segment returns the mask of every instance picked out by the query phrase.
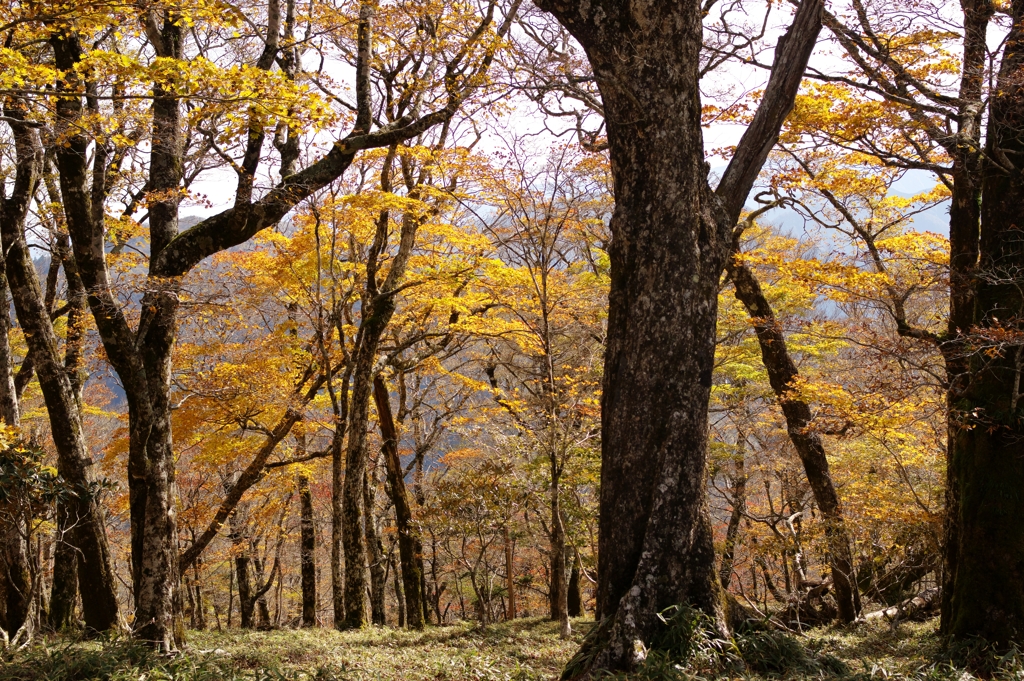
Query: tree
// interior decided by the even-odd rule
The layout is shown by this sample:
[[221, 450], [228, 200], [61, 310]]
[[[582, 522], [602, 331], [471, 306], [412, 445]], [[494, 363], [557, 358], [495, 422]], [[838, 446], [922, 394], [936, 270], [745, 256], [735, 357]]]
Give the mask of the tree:
[[[949, 235], [949, 309], [944, 330], [937, 332], [897, 320], [900, 335], [938, 348], [944, 361], [948, 411], [948, 451], [943, 559], [942, 630], [957, 638], [980, 636], [1001, 644], [1018, 639], [1024, 596], [992, 587], [1007, 582], [1006, 561], [974, 562], [980, 544], [1001, 535], [1000, 548], [1017, 546], [997, 516], [1009, 507], [1002, 503], [992, 516], [984, 512], [997, 486], [1018, 473], [1003, 467], [1001, 456], [976, 458], [986, 446], [998, 451], [1017, 426], [1013, 388], [1002, 382], [1016, 370], [1005, 364], [1015, 352], [1014, 342], [991, 343], [992, 327], [1004, 329], [1008, 300], [999, 300], [1000, 282], [1006, 284], [1004, 237], [993, 241], [982, 235], [1006, 234], [1016, 219], [985, 207], [987, 185], [989, 206], [999, 205], [1015, 185], [1016, 165], [1005, 161], [1015, 153], [1015, 125], [1017, 52], [1009, 47], [1019, 36], [1019, 6], [1011, 2], [1004, 22], [996, 5], [988, 2], [965, 2], [944, 21], [949, 30], [937, 30], [934, 15], [913, 6], [877, 6], [854, 1], [849, 20], [827, 11], [823, 20], [852, 62], [848, 73], [813, 73], [832, 94], [833, 107], [820, 107], [820, 96], [809, 102], [828, 114], [804, 130], [810, 136], [867, 154], [892, 167], [932, 171], [950, 192]], [[995, 26], [1006, 33], [1006, 40], [993, 51], [986, 41]], [[898, 25], [899, 41], [882, 37]], [[994, 434], [991, 442], [982, 433]]]
[[[162, 649], [173, 649], [183, 632], [175, 627], [178, 552], [176, 545], [175, 486], [171, 416], [171, 365], [182, 278], [208, 257], [242, 243], [287, 215], [295, 206], [342, 175], [362, 149], [395, 146], [449, 120], [482, 85], [497, 48], [498, 3], [488, 4], [480, 14], [457, 16], [451, 23], [414, 21], [407, 13], [378, 24], [372, 3], [359, 4], [347, 30], [333, 32], [337, 53], [355, 66], [355, 104], [335, 95], [333, 100], [355, 114], [350, 133], [337, 139], [326, 154], [299, 170], [298, 129], [309, 122], [323, 127], [333, 117], [312, 90], [328, 81], [319, 74], [302, 74], [297, 46], [295, 2], [270, 1], [248, 9], [266, 25], [245, 36], [252, 53], [219, 51], [211, 44], [241, 24], [239, 10], [190, 13], [192, 8], [146, 7], [128, 10], [102, 3], [57, 22], [47, 22], [44, 15], [20, 16], [12, 25], [46, 42], [53, 55], [52, 66], [37, 68], [19, 51], [17, 62], [33, 85], [32, 96], [56, 86], [54, 128], [61, 141], [56, 147], [62, 202], [75, 258], [107, 357], [120, 377], [129, 405], [129, 466], [136, 635]], [[105, 211], [129, 155], [145, 181], [128, 189], [123, 218], [128, 220], [145, 203], [149, 241], [148, 271], [137, 325], [117, 299], [107, 266]], [[212, 154], [236, 172], [238, 181], [232, 206], [180, 232], [178, 218], [182, 196]], [[415, 37], [412, 58], [396, 57], [397, 71], [375, 71], [374, 34], [392, 29]], [[255, 184], [269, 131], [274, 130], [280, 181], [264, 192]], [[306, 19], [330, 32], [336, 31], [334, 8], [323, 8]], [[375, 104], [371, 84], [376, 78], [396, 95], [385, 108]], [[148, 158], [133, 155], [145, 127], [150, 133]], [[137, 97], [153, 102], [148, 112], [124, 106]], [[125, 34], [106, 31], [109, 26], [140, 26], [142, 31]], [[204, 104], [186, 116], [183, 99]], [[410, 45], [404, 38], [387, 42], [398, 51]], [[148, 123], [129, 131], [133, 115]], [[185, 30], [195, 20], [202, 22], [203, 32]], [[105, 128], [107, 114], [119, 122]], [[429, 22], [433, 30], [416, 32]]]
[[566, 679], [585, 675], [594, 670], [631, 668], [641, 661], [660, 627], [659, 613], [670, 606], [688, 604], [708, 614], [724, 633], [706, 495], [707, 409], [712, 379], [718, 282], [726, 261], [730, 232], [792, 103], [820, 29], [820, 4], [804, 1], [779, 45], [764, 97], [716, 191], [708, 187], [701, 128], [701, 99], [698, 88], [702, 28], [698, 3], [653, 3], [641, 6], [617, 2], [583, 3], [549, 0], [538, 5], [554, 14], [585, 49], [601, 94], [611, 160], [616, 206], [611, 222], [611, 283], [608, 340], [602, 396], [602, 474], [598, 609], [607, 620], [594, 644], [566, 668]]
[[[118, 626], [119, 611], [103, 513], [96, 495], [96, 479], [82, 424], [82, 379], [79, 375], [81, 328], [83, 308], [81, 296], [75, 296], [71, 329], [63, 363], [58, 352], [58, 340], [30, 253], [26, 232], [26, 218], [36, 193], [43, 164], [43, 151], [36, 127], [25, 122], [26, 108], [8, 106], [16, 151], [15, 187], [11, 198], [1, 197], [0, 229], [6, 256], [4, 266], [18, 320], [25, 331], [33, 366], [43, 390], [62, 477], [77, 490], [63, 501], [61, 515], [61, 532], [68, 528], [67, 536], [78, 555], [77, 577], [87, 627], [95, 631], [104, 631]], [[81, 286], [70, 258], [64, 265], [70, 288]]]

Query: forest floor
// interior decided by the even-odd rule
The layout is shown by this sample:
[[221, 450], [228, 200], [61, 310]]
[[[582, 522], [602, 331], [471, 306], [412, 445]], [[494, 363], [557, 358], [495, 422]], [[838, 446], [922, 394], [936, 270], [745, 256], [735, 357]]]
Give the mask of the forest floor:
[[[501, 681], [555, 679], [593, 623], [576, 620], [572, 640], [560, 641], [556, 624], [540, 619], [523, 619], [489, 626], [466, 623], [427, 630], [421, 633], [378, 628], [343, 633], [328, 629], [269, 631], [189, 632], [189, 642], [183, 653], [170, 658], [156, 656], [126, 641], [41, 640], [14, 655], [0, 653], [0, 681], [214, 681], [383, 681], [402, 680]], [[896, 681], [967, 681], [975, 677], [943, 661], [936, 620], [923, 623], [908, 623], [893, 627], [883, 622], [840, 628], [818, 629], [778, 647], [774, 642], [758, 647], [761, 671], [731, 672], [719, 678], [819, 678]], [[696, 680], [697, 676], [670, 664], [635, 676], [646, 681]], [[1024, 668], [1017, 658], [1004, 661], [992, 678], [1024, 680]], [[795, 658], [826, 661], [825, 665], [799, 663]]]

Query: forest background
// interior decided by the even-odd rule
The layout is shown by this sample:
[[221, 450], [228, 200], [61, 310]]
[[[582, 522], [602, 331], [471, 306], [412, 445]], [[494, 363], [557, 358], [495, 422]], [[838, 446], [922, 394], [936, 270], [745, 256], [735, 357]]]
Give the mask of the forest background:
[[[548, 617], [568, 640], [575, 617], [613, 618], [617, 605], [600, 581], [599, 512], [606, 489], [655, 484], [627, 468], [602, 482], [602, 391], [615, 263], [615, 143], [594, 47], [580, 48], [559, 9], [503, 0], [472, 2], [162, 2], [126, 4], [14, 3], [0, 10], [4, 268], [0, 344], [1, 483], [0, 627], [5, 648], [25, 646], [51, 632], [125, 630], [167, 652], [182, 647], [192, 630], [441, 625]], [[767, 101], [782, 115], [735, 208], [721, 275], [707, 283], [717, 307], [706, 422], [706, 464], [694, 478], [707, 490], [715, 580], [728, 595], [726, 610], [794, 632], [879, 611], [888, 619], [953, 612], [949, 544], [950, 423], [997, 433], [1004, 417], [1016, 425], [1021, 355], [1012, 300], [964, 323], [950, 245], [963, 211], [956, 188], [977, 196], [993, 165], [1019, 181], [1015, 152], [982, 154], [982, 129], [1002, 119], [989, 111], [1007, 91], [1019, 99], [1015, 54], [1021, 4], [917, 2], [784, 5], [741, 1], [704, 3], [698, 69], [703, 172], [721, 195]], [[999, 370], [1009, 406], [963, 409], [950, 400], [960, 376]], [[807, 13], [819, 21], [787, 102], [775, 103], [773, 83]], [[1016, 635], [970, 624], [966, 613], [950, 631], [1004, 640]], [[978, 280], [1014, 289], [1012, 267]], [[978, 357], [986, 368], [957, 371]]]

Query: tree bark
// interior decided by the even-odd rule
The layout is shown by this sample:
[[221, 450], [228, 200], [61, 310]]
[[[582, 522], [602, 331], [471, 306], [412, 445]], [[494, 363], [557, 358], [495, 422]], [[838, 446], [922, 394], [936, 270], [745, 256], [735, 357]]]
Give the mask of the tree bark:
[[582, 44], [592, 64], [605, 107], [616, 203], [612, 222], [610, 307], [602, 401], [602, 460], [600, 500], [598, 590], [599, 618], [608, 618], [607, 629], [583, 669], [567, 667], [567, 678], [601, 669], [630, 669], [640, 662], [660, 627], [659, 613], [673, 605], [690, 604], [722, 622], [705, 485], [707, 436], [706, 423], [713, 365], [718, 280], [725, 260], [724, 235], [717, 225], [703, 157], [697, 70], [702, 32], [697, 2], [663, 3], [631, 13], [626, 3], [571, 3], [550, 0], [539, 4], [557, 16]]
[[21, 518], [16, 516], [8, 526], [2, 528], [0, 551], [0, 570], [3, 570], [5, 593], [5, 620], [9, 636], [13, 637], [26, 623], [31, 611], [32, 583], [25, 534], [25, 529]]
[[391, 499], [396, 509], [396, 521], [405, 605], [406, 619], [410, 628], [418, 630], [424, 627], [425, 604], [421, 589], [423, 580], [422, 555], [422, 544], [414, 525], [410, 496], [404, 478], [404, 473], [398, 453], [398, 435], [391, 409], [387, 387], [381, 377], [374, 378], [374, 395], [383, 444], [383, 450]]
[[[769, 377], [769, 382], [785, 416], [788, 434], [800, 458], [816, 503], [823, 517], [831, 571], [840, 620], [847, 623], [855, 621], [860, 611], [860, 602], [849, 539], [838, 495], [829, 470], [829, 465], [821, 436], [812, 430], [812, 414], [809, 404], [789, 393], [799, 374], [798, 369], [789, 354], [784, 333], [753, 272], [741, 261], [734, 258], [726, 268], [733, 282], [735, 295], [743, 304], [751, 318], [761, 351], [762, 360]], [[733, 241], [733, 253], [739, 254], [739, 229]]]
[[511, 621], [516, 618], [517, 608], [517, 600], [516, 587], [514, 575], [515, 573], [513, 547], [510, 531], [507, 522], [503, 529], [503, 534], [505, 557], [506, 581], [506, 588], [508, 595], [508, 603], [506, 613], [506, 620]]
[[737, 432], [737, 458], [735, 459], [734, 472], [731, 477], [732, 489], [732, 502], [733, 506], [727, 526], [725, 540], [719, 570], [719, 577], [723, 590], [727, 591], [731, 581], [736, 546], [741, 522], [746, 505], [746, 490], [747, 476], [745, 470], [745, 447], [746, 441], [742, 433]]
[[377, 482], [373, 470], [367, 470], [364, 476], [364, 501], [365, 515], [364, 528], [369, 560], [371, 624], [382, 626], [386, 625], [385, 598], [386, 577], [385, 566], [385, 558], [383, 548], [376, 525], [376, 492]]
[[1024, 483], [1024, 461], [1020, 456], [1020, 444], [1024, 435], [1024, 404], [1021, 400], [1021, 369], [1024, 364], [1024, 296], [1021, 292], [1021, 270], [1024, 265], [1024, 172], [1020, 171], [1024, 154], [1024, 0], [1013, 0], [1011, 13], [1013, 24], [1007, 37], [996, 86], [992, 92], [986, 141], [986, 166], [982, 188], [980, 250], [972, 331], [980, 348], [968, 354], [969, 374], [952, 407], [960, 422], [953, 433], [950, 462], [957, 506], [953, 509], [956, 534], [955, 558], [950, 599], [945, 616], [945, 631], [955, 639], [980, 638], [1004, 648], [1024, 640], [1024, 529], [1024, 500], [1018, 492]]
[[316, 592], [315, 527], [309, 477], [302, 473], [298, 477], [298, 484], [300, 507], [300, 529], [301, 533], [300, 544], [302, 605], [302, 624], [303, 628], [316, 626], [316, 614], [317, 596]]
[[611, 279], [606, 357], [602, 394], [602, 460], [599, 532], [598, 615], [609, 619], [591, 642], [566, 668], [564, 678], [584, 677], [605, 670], [631, 669], [641, 662], [664, 624], [658, 614], [673, 605], [687, 604], [706, 613], [725, 635], [706, 490], [707, 412], [712, 381], [719, 278], [726, 262], [731, 229], [790, 108], [820, 28], [820, 2], [804, 1], [776, 51], [771, 78], [756, 114], [723, 178], [718, 197], [708, 187], [703, 151], [698, 70], [702, 42], [701, 7], [696, 0], [650, 2], [543, 0], [537, 5], [554, 14], [582, 45], [591, 63], [604, 105], [616, 204], [611, 223]]
[[11, 328], [9, 287], [6, 276], [5, 256], [0, 249], [0, 419], [9, 426], [16, 428], [20, 427], [20, 416], [19, 401], [15, 384], [14, 363], [10, 345], [9, 336]]
[[987, 29], [995, 7], [985, 0], [965, 0], [961, 3], [964, 19], [963, 57], [959, 99], [958, 141], [951, 156], [953, 185], [950, 206], [949, 316], [945, 343], [941, 347], [946, 366], [947, 380], [947, 462], [942, 557], [942, 582], [940, 608], [940, 630], [948, 636], [952, 619], [952, 597], [954, 593], [960, 546], [960, 487], [954, 462], [957, 436], [960, 427], [956, 415], [970, 378], [970, 368], [964, 343], [974, 323], [975, 309], [975, 282], [978, 268], [981, 213], [981, 145], [984, 89], [988, 55]]
[[570, 617], [580, 617], [584, 614], [581, 570], [579, 560], [579, 554], [574, 551], [574, 559], [570, 574], [568, 585], [567, 604], [567, 612]]
[[57, 511], [57, 529], [56, 533], [50, 605], [48, 616], [48, 626], [52, 631], [61, 631], [75, 626], [75, 609], [78, 593], [78, 557], [77, 552], [70, 542], [71, 529], [69, 522], [68, 511], [63, 502], [58, 502]]
[[550, 586], [551, 596], [551, 619], [560, 622], [560, 638], [565, 639], [572, 635], [568, 607], [568, 594], [565, 532], [560, 503], [560, 471], [553, 451], [551, 461], [550, 508], [551, 520], [550, 559], [551, 582]]
[[341, 420], [335, 422], [335, 434], [332, 440], [332, 498], [331, 513], [332, 523], [331, 546], [331, 578], [333, 623], [335, 628], [341, 630], [346, 628], [345, 556], [344, 552], [345, 542], [344, 538], [345, 528], [344, 505], [343, 500], [345, 475], [343, 442], [338, 434], [343, 428]]
[[[18, 169], [12, 198], [4, 199], [4, 208], [0, 223], [0, 231], [6, 256], [6, 272], [17, 316], [23, 329], [48, 412], [54, 446], [58, 453], [58, 472], [73, 490], [65, 502], [69, 519], [71, 540], [79, 555], [78, 572], [86, 627], [94, 631], [104, 631], [118, 626], [118, 608], [114, 578], [105, 530], [103, 513], [96, 497], [96, 480], [82, 426], [78, 380], [72, 381], [59, 357], [58, 342], [43, 296], [24, 232], [24, 220], [35, 192], [42, 161], [42, 150], [34, 130], [16, 123], [14, 127]], [[9, 110], [8, 114], [17, 117], [21, 114]]]

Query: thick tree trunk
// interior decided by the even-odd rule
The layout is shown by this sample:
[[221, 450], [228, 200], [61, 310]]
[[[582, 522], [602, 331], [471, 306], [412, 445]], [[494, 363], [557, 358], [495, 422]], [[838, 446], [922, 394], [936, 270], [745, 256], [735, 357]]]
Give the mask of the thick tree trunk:
[[955, 560], [945, 630], [955, 639], [980, 638], [1004, 647], [1024, 641], [1024, 522], [1024, 499], [1019, 492], [1024, 484], [1024, 461], [1019, 454], [1024, 433], [1024, 402], [1021, 398], [1021, 375], [1024, 364], [1024, 296], [1021, 285], [1024, 262], [1024, 176], [1020, 166], [1024, 155], [1024, 0], [1013, 0], [1012, 11], [1013, 26], [1007, 37], [996, 87], [991, 98], [986, 150], [988, 164], [982, 190], [980, 250], [973, 332], [982, 348], [969, 355], [969, 377], [952, 406], [962, 421], [953, 433], [950, 462], [957, 506], [953, 509], [956, 532]]
[[629, 669], [639, 662], [663, 625], [658, 615], [670, 606], [688, 604], [707, 613], [724, 633], [706, 491], [707, 411], [712, 379], [719, 277], [725, 263], [726, 235], [716, 222], [714, 198], [706, 183], [697, 77], [702, 31], [698, 3], [688, 0], [631, 10], [620, 4], [544, 2], [582, 43], [592, 64], [605, 107], [616, 203], [612, 222], [610, 307], [602, 401], [602, 457], [599, 535], [598, 616], [610, 618], [583, 670], [572, 665], [565, 671], [568, 678], [595, 669]]
[[564, 675], [569, 678], [636, 666], [663, 626], [658, 614], [671, 606], [686, 604], [705, 612], [725, 634], [706, 491], [707, 411], [713, 372], [718, 282], [727, 257], [729, 234], [793, 101], [821, 26], [819, 2], [804, 1], [777, 48], [771, 76], [762, 101], [714, 195], [708, 186], [700, 122], [701, 106], [697, 75], [702, 42], [701, 7], [697, 0], [647, 2], [543, 0], [536, 4], [553, 13], [583, 46], [592, 65], [604, 106], [616, 204], [612, 220], [610, 307], [602, 398], [602, 477], [599, 531], [598, 616], [609, 618], [591, 644], [570, 663]]
[[[849, 539], [838, 495], [831, 477], [823, 441], [811, 428], [812, 413], [808, 404], [790, 394], [791, 387], [800, 374], [788, 351], [785, 337], [772, 309], [752, 271], [740, 261], [734, 259], [726, 268], [733, 281], [736, 298], [742, 302], [752, 319], [769, 381], [785, 416], [789, 436], [800, 458], [816, 503], [823, 517], [831, 571], [840, 620], [847, 623], [855, 621], [860, 611], [860, 602]], [[734, 240], [733, 251], [738, 254], [740, 245]]]
[[942, 347], [947, 373], [947, 459], [943, 547], [940, 631], [948, 635], [952, 614], [951, 603], [958, 561], [960, 504], [957, 468], [953, 463], [959, 426], [957, 413], [970, 377], [970, 368], [964, 346], [964, 337], [974, 324], [975, 306], [975, 286], [979, 256], [981, 185], [981, 144], [984, 88], [988, 54], [987, 29], [995, 7], [986, 0], [964, 0], [961, 4], [964, 14], [963, 61], [959, 97], [958, 143], [953, 154], [952, 174], [953, 186], [950, 207], [950, 309], [945, 342]]
[[391, 498], [396, 510], [396, 520], [406, 616], [409, 628], [423, 629], [425, 605], [421, 588], [423, 580], [421, 541], [413, 523], [411, 502], [398, 452], [398, 435], [390, 405], [388, 390], [382, 378], [374, 378], [374, 395], [383, 444], [383, 450]]
[[316, 588], [315, 535], [315, 526], [309, 477], [301, 473], [298, 478], [298, 485], [300, 505], [300, 527], [301, 531], [300, 548], [302, 604], [302, 627], [315, 627], [317, 598]]

